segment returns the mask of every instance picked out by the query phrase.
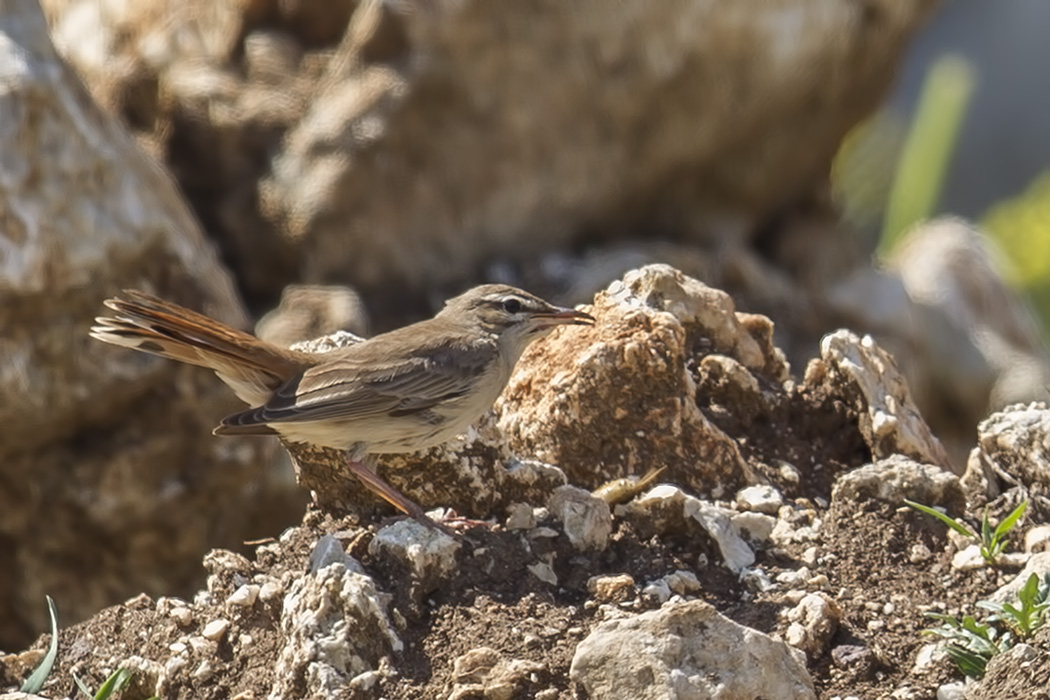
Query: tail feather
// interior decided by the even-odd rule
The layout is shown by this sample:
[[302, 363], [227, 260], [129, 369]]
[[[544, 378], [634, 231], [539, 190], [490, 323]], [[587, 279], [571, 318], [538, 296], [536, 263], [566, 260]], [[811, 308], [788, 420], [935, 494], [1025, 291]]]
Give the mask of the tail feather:
[[141, 291], [127, 290], [116, 297], [106, 300], [105, 305], [116, 313], [112, 316], [98, 317], [89, 334], [99, 340], [213, 370], [234, 390], [241, 399], [252, 405], [264, 404], [275, 389], [304, 368], [304, 359], [298, 354], [263, 342], [250, 335], [190, 310]]

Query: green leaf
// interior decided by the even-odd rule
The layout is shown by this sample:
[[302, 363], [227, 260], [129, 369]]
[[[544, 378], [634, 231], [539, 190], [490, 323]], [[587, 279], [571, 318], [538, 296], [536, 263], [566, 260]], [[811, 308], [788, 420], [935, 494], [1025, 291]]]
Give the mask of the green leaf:
[[976, 678], [979, 678], [984, 675], [989, 658], [954, 645], [947, 645], [945, 650], [949, 657], [964, 675]]
[[132, 678], [133, 672], [122, 668], [111, 674], [101, 686], [95, 695], [93, 700], [108, 700], [114, 692], [118, 692], [126, 688]]
[[49, 675], [57, 658], [58, 644], [57, 614], [54, 602], [50, 596], [46, 596], [49, 611], [50, 621], [51, 638], [48, 651], [41, 663], [23, 684], [19, 691], [25, 693], [36, 694], [41, 690]]
[[963, 535], [976, 540], [976, 535], [958, 521], [943, 513], [931, 507], [914, 502], [904, 498], [905, 504], [919, 511], [937, 518], [951, 528]]
[[1025, 512], [1028, 505], [1028, 501], [1022, 501], [996, 528], [993, 536], [997, 541], [1001, 541], [1014, 527]]

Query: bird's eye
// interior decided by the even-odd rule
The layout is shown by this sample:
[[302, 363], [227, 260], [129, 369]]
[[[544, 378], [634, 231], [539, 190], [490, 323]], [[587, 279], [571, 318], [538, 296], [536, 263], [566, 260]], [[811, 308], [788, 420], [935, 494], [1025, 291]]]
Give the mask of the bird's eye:
[[504, 311], [510, 314], [516, 314], [522, 311], [523, 306], [520, 300], [516, 298], [509, 298], [503, 301], [502, 306]]

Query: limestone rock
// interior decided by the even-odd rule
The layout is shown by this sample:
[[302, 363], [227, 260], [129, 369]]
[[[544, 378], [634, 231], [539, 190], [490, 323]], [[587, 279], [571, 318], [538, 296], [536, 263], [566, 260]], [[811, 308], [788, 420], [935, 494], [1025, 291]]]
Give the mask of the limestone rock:
[[600, 551], [605, 549], [612, 530], [612, 517], [607, 503], [584, 490], [570, 485], [565, 485], [556, 489], [551, 499], [549, 507], [551, 514], [561, 522], [565, 532], [574, 547], [584, 551]]
[[687, 368], [696, 348], [707, 344], [709, 352], [722, 352], [750, 370], [769, 373], [774, 380], [787, 370], [768, 337], [755, 337], [747, 330], [726, 294], [710, 288], [665, 265], [654, 265], [630, 272], [597, 297], [590, 311], [597, 319], [596, 326], [555, 334], [528, 349], [497, 407], [500, 428], [514, 451], [558, 465], [573, 483], [590, 489], [614, 478], [644, 473], [653, 465], [667, 466], [661, 478], [704, 493], [743, 486], [754, 478], [735, 441], [708, 420], [696, 405], [696, 383]]
[[726, 700], [751, 700], [759, 698], [816, 698], [802, 653], [756, 630], [739, 625], [720, 614], [709, 603], [690, 601], [671, 605], [627, 619], [603, 622], [577, 646], [569, 676], [591, 696], [614, 700], [652, 700], [669, 697], [719, 698]]
[[[1050, 408], [1044, 403], [1009, 406], [978, 424], [978, 445], [972, 450], [963, 479], [965, 486], [979, 495], [978, 503], [996, 498], [1005, 490], [1018, 483], [1045, 490], [1050, 487], [1050, 470], [1046, 466], [1050, 460]], [[1030, 518], [1045, 519], [1050, 512], [1040, 499], [1034, 499], [1030, 506]]]
[[826, 653], [841, 621], [842, 613], [837, 603], [827, 594], [818, 592], [806, 595], [795, 607], [787, 612], [786, 617], [790, 624], [785, 634], [785, 642], [804, 651], [810, 659], [818, 659]]
[[456, 554], [461, 547], [460, 543], [441, 531], [410, 519], [405, 519], [379, 530], [369, 546], [369, 550], [373, 555], [390, 557], [398, 561], [412, 575], [418, 595], [424, 595], [434, 590], [456, 571]]
[[356, 679], [379, 669], [381, 658], [402, 651], [403, 646], [388, 616], [389, 596], [378, 591], [371, 577], [351, 572], [338, 563], [294, 581], [285, 599], [280, 624], [283, 645], [276, 663], [276, 682], [269, 696], [270, 700], [288, 700], [292, 698], [349, 695]]
[[848, 331], [840, 330], [825, 336], [821, 343], [821, 358], [807, 366], [805, 381], [807, 385], [836, 384], [835, 392], [852, 400], [861, 416], [860, 428], [875, 458], [882, 458], [897, 454], [906, 455], [918, 461], [950, 469], [951, 465], [947, 452], [927, 426], [913, 400], [907, 382], [892, 357], [869, 336], [862, 338]]
[[903, 500], [908, 499], [925, 505], [946, 507], [950, 513], [961, 514], [966, 507], [966, 500], [958, 477], [936, 466], [918, 463], [904, 456], [895, 456], [854, 470], [839, 477], [833, 488], [832, 496], [833, 502], [858, 501], [877, 499], [896, 505], [903, 505]]

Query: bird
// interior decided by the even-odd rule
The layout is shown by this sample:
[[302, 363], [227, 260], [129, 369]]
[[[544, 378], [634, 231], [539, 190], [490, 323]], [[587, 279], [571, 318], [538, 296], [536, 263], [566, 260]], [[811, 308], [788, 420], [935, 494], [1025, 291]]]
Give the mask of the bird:
[[502, 284], [484, 284], [450, 299], [435, 316], [325, 353], [308, 353], [273, 345], [209, 317], [143, 291], [125, 290], [103, 304], [114, 313], [96, 318], [89, 335], [98, 340], [212, 370], [250, 408], [225, 416], [213, 432], [217, 435], [277, 435], [289, 442], [344, 450], [349, 471], [371, 491], [418, 522], [446, 530], [427, 516], [421, 507], [392, 487], [375, 472], [371, 455], [414, 452], [440, 444], [463, 432], [490, 408], [505, 387], [518, 360], [529, 345], [562, 325], [594, 325], [595, 317], [578, 309], [557, 306], [521, 289]]

